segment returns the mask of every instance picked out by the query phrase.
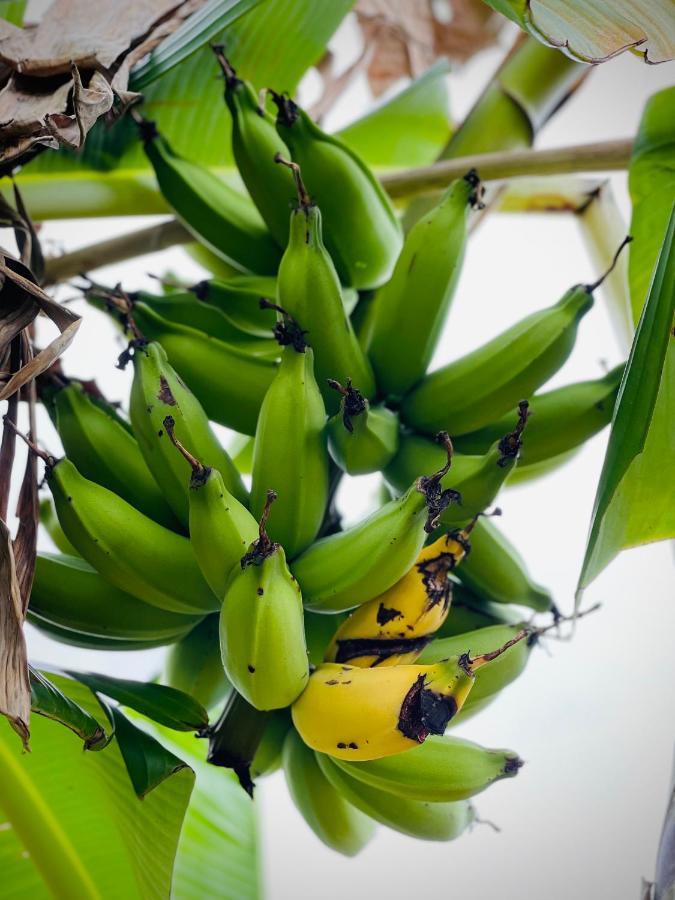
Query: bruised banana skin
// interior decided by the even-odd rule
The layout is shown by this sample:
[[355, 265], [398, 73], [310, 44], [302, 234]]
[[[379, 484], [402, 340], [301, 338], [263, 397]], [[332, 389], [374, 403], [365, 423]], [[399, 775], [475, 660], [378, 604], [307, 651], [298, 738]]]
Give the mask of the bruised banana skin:
[[217, 615], [208, 615], [185, 636], [170, 647], [166, 659], [162, 682], [192, 696], [200, 702], [205, 709], [210, 709], [223, 701], [231, 687], [224, 672], [220, 655], [219, 636], [219, 621]]
[[247, 500], [247, 493], [237, 469], [211, 429], [207, 415], [198, 400], [185, 385], [169, 363], [164, 349], [156, 342], [136, 343], [133, 358], [134, 373], [130, 398], [130, 418], [142, 453], [149, 468], [176, 516], [184, 526], [188, 524], [190, 466], [174, 448], [164, 426], [164, 419], [170, 414], [174, 423], [175, 434], [185, 447], [207, 466], [213, 466], [219, 470], [229, 492], [244, 504]]
[[225, 670], [234, 687], [251, 705], [260, 710], [272, 710], [289, 706], [305, 688], [309, 676], [300, 588], [288, 569], [283, 548], [268, 538], [265, 528], [270, 503], [274, 496], [271, 491], [261, 519], [259, 537], [232, 573], [226, 589], [226, 599], [221, 612], [220, 625], [221, 653]]
[[263, 357], [253, 356], [188, 326], [169, 322], [140, 301], [134, 305], [134, 321], [144, 336], [151, 341], [159, 342], [167, 354], [168, 361], [198, 400], [209, 419], [245, 434], [254, 434], [260, 405], [276, 371], [276, 363]]
[[432, 841], [450, 841], [460, 836], [475, 820], [475, 811], [468, 801], [434, 803], [403, 798], [355, 780], [328, 756], [323, 754], [316, 754], [317, 761], [322, 772], [335, 789], [351, 804], [380, 824], [411, 837]]
[[152, 122], [144, 122], [140, 127], [145, 152], [154, 170], [162, 195], [188, 230], [211, 250], [241, 271], [267, 275], [275, 274], [280, 256], [279, 250], [254, 207], [247, 198], [240, 194], [207, 169], [179, 156], [158, 132]]
[[43, 620], [57, 628], [65, 629], [93, 637], [115, 641], [155, 641], [168, 643], [181, 638], [200, 621], [200, 617], [166, 611], [150, 605], [110, 584], [82, 558], [62, 554], [38, 553], [30, 602], [31, 610]]
[[399, 424], [397, 415], [385, 406], [371, 406], [368, 400], [348, 382], [344, 387], [332, 378], [329, 384], [342, 395], [340, 410], [327, 422], [328, 445], [332, 458], [345, 472], [353, 475], [366, 474], [382, 470], [396, 454], [399, 442]]
[[277, 282], [278, 305], [300, 323], [315, 354], [315, 375], [329, 414], [335, 413], [339, 404], [336, 394], [327, 384], [329, 377], [345, 383], [349, 378], [360, 387], [366, 397], [372, 396], [376, 388], [371, 367], [357, 339], [344, 308], [339, 278], [332, 261], [323, 243], [321, 210], [301, 193], [300, 205], [291, 212], [289, 242], [279, 267]]
[[269, 526], [270, 537], [281, 544], [289, 558], [293, 559], [313, 542], [323, 521], [329, 494], [329, 460], [324, 429], [326, 416], [323, 400], [314, 375], [314, 357], [312, 349], [301, 340], [297, 347], [289, 345], [283, 349], [280, 365], [260, 409], [253, 452], [252, 484], [250, 505], [253, 515], [259, 519], [265, 505], [268, 489], [274, 487], [278, 497]]
[[459, 580], [482, 599], [496, 603], [523, 605], [544, 613], [552, 608], [553, 602], [550, 592], [533, 581], [520, 554], [497, 527], [490, 520], [480, 519], [472, 532], [472, 552], [466, 559], [457, 574]]
[[[575, 383], [557, 389], [533, 396], [530, 405], [532, 418], [528, 426], [527, 440], [521, 453], [518, 465], [518, 475], [522, 476], [532, 467], [549, 460], [553, 460], [575, 449], [610, 423], [620, 382], [625, 368], [623, 364], [613, 369], [602, 378]], [[483, 453], [508, 427], [507, 417], [503, 417], [480, 430], [458, 437], [454, 444], [459, 453]]]
[[517, 754], [508, 750], [491, 750], [459, 738], [432, 735], [420, 746], [410, 752], [364, 762], [350, 762], [336, 757], [332, 761], [351, 777], [365, 784], [402, 798], [434, 803], [453, 802], [468, 799], [484, 790], [497, 780], [515, 776], [523, 764]]
[[423, 378], [404, 399], [401, 408], [401, 420], [416, 430], [429, 433], [445, 428], [454, 436], [477, 430], [489, 424], [530, 395], [561, 367], [573, 349], [579, 322], [594, 304], [591, 286], [577, 285], [571, 289], [553, 306], [530, 315], [486, 344], [458, 360]]
[[452, 182], [436, 207], [419, 220], [407, 235], [391, 279], [379, 289], [374, 302], [373, 317], [369, 330], [368, 353], [380, 391], [386, 395], [402, 396], [424, 376], [432, 357], [459, 279], [467, 240], [467, 223], [470, 209], [479, 203], [482, 190], [476, 172], [472, 170], [461, 179]]
[[304, 742], [315, 750], [343, 760], [371, 760], [402, 753], [416, 748], [431, 734], [442, 734], [453, 716], [461, 709], [474, 683], [474, 675], [466, 657], [457, 657], [434, 666], [404, 665], [376, 668], [365, 668], [329, 663], [319, 666], [311, 676], [305, 690], [292, 707], [293, 723]]
[[409, 572], [387, 591], [357, 608], [337, 630], [326, 651], [325, 660], [362, 667], [389, 666], [415, 662], [426, 645], [444, 622], [450, 609], [453, 584], [448, 575], [461, 561], [469, 548], [469, 534], [462, 532], [445, 535], [423, 549]]
[[117, 494], [144, 514], [165, 527], [175, 529], [179, 527], [179, 522], [168, 504], [148, 467], [135, 437], [112, 416], [89, 398], [81, 386], [74, 382], [53, 394], [53, 401], [56, 417], [55, 423], [67, 457], [75, 464], [82, 475]]
[[54, 499], [58, 519], [67, 537], [86, 561], [113, 585], [160, 609], [191, 615], [217, 611], [219, 602], [202, 576], [189, 540], [161, 526], [145, 516], [117, 495], [82, 476], [67, 458], [48, 464], [47, 481]]
[[[277, 131], [290, 150], [293, 160], [300, 165], [310, 195], [315, 198], [324, 215], [326, 226], [326, 243], [343, 283], [361, 290], [378, 287], [390, 278], [403, 243], [401, 227], [388, 197], [377, 180], [356, 154], [335, 138], [326, 134], [289, 98], [272, 94], [279, 111], [276, 122]], [[350, 372], [356, 384], [365, 385], [355, 372]], [[335, 372], [333, 376], [342, 380], [343, 374]]]
[[283, 748], [283, 766], [289, 792], [295, 805], [315, 835], [328, 847], [348, 857], [356, 856], [373, 837], [375, 830], [374, 822], [349, 803], [324, 775], [312, 750], [305, 745], [292, 728], [288, 733]]

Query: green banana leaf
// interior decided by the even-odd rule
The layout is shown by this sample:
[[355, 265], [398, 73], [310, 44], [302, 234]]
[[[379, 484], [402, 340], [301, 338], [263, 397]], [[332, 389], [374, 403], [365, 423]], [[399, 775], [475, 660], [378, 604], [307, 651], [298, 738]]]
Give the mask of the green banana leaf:
[[261, 2], [261, 0], [210, 0], [186, 20], [182, 27], [172, 34], [151, 53], [148, 59], [133, 71], [129, 86], [131, 90], [140, 91], [176, 66], [195, 52], [239, 18]]
[[[100, 753], [83, 753], [81, 741], [56, 721], [35, 717], [32, 726], [32, 753], [24, 754], [9, 727], [0, 722], [0, 768], [3, 777], [0, 793], [0, 863], [3, 896], [79, 900], [162, 900], [169, 896], [174, 859], [185, 812], [194, 782], [194, 772], [185, 766], [140, 800], [135, 793], [116, 738]], [[54, 676], [55, 683], [73, 702], [97, 719], [101, 714], [101, 707], [86, 685]]]
[[562, 3], [557, 0], [484, 0], [493, 8], [518, 24], [522, 28], [548, 45], [562, 48], [567, 55], [587, 63], [597, 63], [605, 61], [629, 48], [644, 54], [648, 62], [662, 62], [675, 57], [675, 22], [671, 0], [633, 0], [629, 3], [606, 0], [568, 0]]
[[629, 281], [634, 322], [638, 321], [646, 298], [650, 280], [666, 231], [673, 198], [675, 194], [675, 87], [669, 87], [653, 95], [646, 104], [633, 147], [629, 171], [629, 187], [633, 208], [630, 232], [634, 239], [630, 247], [629, 266]]
[[101, 693], [134, 710], [154, 721], [171, 729], [182, 731], [197, 731], [208, 725], [208, 714], [201, 704], [191, 696], [177, 689], [160, 684], [115, 678], [110, 676], [93, 673], [69, 672], [68, 674], [84, 684], [96, 693]]
[[675, 408], [675, 342], [672, 338], [673, 316], [675, 305], [675, 206], [671, 206], [669, 223], [619, 392], [607, 450], [595, 501], [590, 533], [577, 591], [577, 603], [583, 590], [621, 550], [649, 542], [675, 537], [675, 505], [664, 481], [664, 473], [673, 471], [675, 440]]
[[338, 136], [371, 165], [383, 168], [390, 167], [407, 167], [428, 165], [434, 161], [450, 137], [449, 104], [446, 80], [450, 67], [446, 60], [438, 60], [433, 66], [390, 100], [338, 132]]
[[56, 721], [68, 728], [84, 742], [84, 750], [99, 750], [107, 746], [110, 739], [100, 721], [65, 695], [54, 682], [29, 665], [29, 674], [31, 690], [31, 711], [46, 718]]

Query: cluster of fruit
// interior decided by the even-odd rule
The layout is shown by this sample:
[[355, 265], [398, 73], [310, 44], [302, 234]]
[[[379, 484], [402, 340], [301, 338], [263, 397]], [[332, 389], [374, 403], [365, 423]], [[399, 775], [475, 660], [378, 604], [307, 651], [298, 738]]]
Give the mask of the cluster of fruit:
[[[580, 320], [592, 305], [594, 284], [574, 286], [556, 305], [527, 317], [487, 345], [431, 374], [427, 373], [461, 270], [470, 211], [481, 202], [482, 189], [475, 171], [452, 183], [440, 200], [406, 235], [378, 182], [350, 149], [322, 132], [290, 98], [271, 93], [278, 108], [276, 123], [219, 52], [233, 124], [233, 154], [253, 204], [213, 175], [176, 155], [150, 122], [136, 118], [164, 197], [197, 238], [243, 273], [157, 296], [91, 287], [88, 298], [116, 315], [132, 337], [120, 363], [134, 365], [128, 421], [86, 385], [53, 372], [41, 381], [41, 396], [61, 435], [65, 458], [44, 457], [53, 501], [42, 504], [43, 521], [62, 553], [39, 555], [29, 614], [32, 623], [62, 641], [104, 649], [134, 649], [171, 644], [165, 680], [212, 706], [227, 693], [265, 714], [251, 773], [261, 775], [283, 762], [293, 799], [320, 839], [344, 853], [356, 853], [370, 836], [373, 820], [417, 837], [447, 841], [462, 832], [475, 816], [467, 799], [521, 766], [515, 753], [484, 748], [444, 734], [451, 720], [480, 710], [523, 670], [536, 634], [508, 604], [551, 611], [551, 595], [532, 582], [519, 556], [484, 514], [508, 477], [531, 476], [559, 463], [610, 420], [621, 371], [529, 398], [569, 357]], [[368, 519], [343, 530], [332, 500], [341, 475], [382, 471], [388, 496]], [[210, 428], [210, 419], [249, 436], [250, 457], [230, 457]], [[250, 492], [241, 476], [251, 471]]]

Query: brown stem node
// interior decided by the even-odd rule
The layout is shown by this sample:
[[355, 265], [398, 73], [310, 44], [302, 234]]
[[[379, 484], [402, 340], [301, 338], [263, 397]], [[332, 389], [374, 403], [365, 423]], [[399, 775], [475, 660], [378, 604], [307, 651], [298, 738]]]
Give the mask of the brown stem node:
[[624, 248], [633, 241], [633, 237], [631, 235], [627, 235], [620, 244], [614, 255], [611, 263], [607, 270], [600, 276], [598, 280], [591, 284], [585, 285], [586, 291], [590, 294], [596, 290], [612, 272], [616, 266], [619, 258]]
[[510, 460], [517, 458], [522, 447], [522, 435], [528, 419], [531, 414], [529, 408], [529, 402], [526, 400], [521, 400], [518, 405], [518, 421], [514, 430], [503, 437], [500, 441], [498, 447], [500, 453], [500, 457], [496, 463], [501, 467], [506, 466]]
[[260, 565], [263, 561], [274, 553], [278, 549], [279, 545], [271, 540], [267, 533], [266, 528], [272, 504], [278, 497], [276, 491], [269, 489], [266, 493], [266, 498], [264, 507], [262, 511], [259, 523], [259, 536], [257, 540], [252, 543], [248, 551], [242, 558], [240, 562], [242, 570], [251, 565]]
[[348, 432], [352, 433], [353, 429], [352, 418], [362, 414], [368, 410], [368, 402], [357, 388], [352, 387], [351, 379], [347, 379], [346, 387], [334, 379], [328, 378], [327, 382], [330, 387], [338, 392], [342, 395], [341, 408], [343, 423]]
[[189, 464], [192, 470], [192, 474], [190, 484], [190, 488], [195, 488], [204, 484], [207, 480], [212, 468], [203, 465], [181, 442], [175, 435], [175, 420], [173, 416], [168, 415], [163, 419], [163, 423], [166, 433], [173, 444]]
[[313, 204], [302, 179], [301, 170], [299, 164], [287, 159], [277, 152], [274, 157], [274, 161], [291, 169], [294, 179], [298, 196], [299, 207], [305, 209]]
[[236, 71], [225, 55], [225, 48], [223, 44], [211, 44], [211, 48], [221, 69], [227, 88], [234, 88], [243, 82], [237, 77]]

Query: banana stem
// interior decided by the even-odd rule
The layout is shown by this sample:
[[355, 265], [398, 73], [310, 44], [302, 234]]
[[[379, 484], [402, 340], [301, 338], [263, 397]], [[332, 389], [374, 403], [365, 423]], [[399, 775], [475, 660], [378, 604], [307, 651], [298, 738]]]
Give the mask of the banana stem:
[[586, 286], [587, 293], [593, 293], [614, 270], [621, 254], [624, 248], [633, 240], [633, 236], [627, 235], [623, 240], [616, 251], [611, 263], [608, 268], [600, 277], [597, 281]]
[[169, 438], [191, 467], [192, 471], [191, 483], [191, 487], [203, 484], [208, 476], [210, 469], [202, 464], [196, 457], [191, 454], [175, 435], [175, 421], [173, 416], [169, 415], [164, 418], [163, 423], [166, 432]]
[[522, 435], [530, 415], [528, 400], [521, 400], [518, 405], [518, 421], [515, 429], [500, 440], [498, 447], [500, 454], [501, 454], [497, 464], [502, 467], [506, 466], [510, 460], [517, 457], [522, 447]]
[[56, 464], [57, 460], [47, 452], [43, 450], [36, 444], [25, 434], [19, 429], [9, 414], [4, 414], [3, 419], [4, 426], [9, 428], [20, 438], [24, 441], [31, 453], [32, 453], [44, 462], [48, 469], [52, 469]]
[[236, 71], [225, 55], [225, 48], [223, 44], [212, 44], [211, 48], [215, 56], [222, 71], [226, 84], [228, 88], [236, 87], [242, 81], [236, 76]]
[[447, 432], [439, 432], [435, 439], [444, 446], [447, 456], [446, 463], [435, 473], [429, 476], [421, 476], [417, 481], [417, 489], [425, 495], [427, 510], [427, 520], [424, 527], [426, 533], [431, 534], [438, 525], [441, 513], [453, 502], [462, 503], [461, 493], [451, 488], [441, 489], [441, 481], [450, 469], [454, 450], [452, 442]]
[[274, 155], [274, 161], [291, 169], [295, 182], [298, 195], [299, 207], [304, 208], [311, 206], [312, 201], [307, 191], [301, 176], [300, 166], [296, 163], [285, 158], [278, 152]]
[[250, 773], [250, 767], [263, 735], [270, 714], [256, 709], [243, 698], [237, 691], [233, 689], [220, 716], [214, 725], [207, 729], [203, 736], [208, 737], [209, 743], [206, 761], [213, 765], [233, 769], [241, 785], [248, 794], [253, 798], [254, 785]]
[[264, 507], [262, 511], [259, 523], [259, 538], [252, 543], [248, 551], [241, 559], [241, 568], [243, 569], [250, 565], [258, 565], [275, 552], [279, 545], [271, 540], [267, 534], [266, 527], [272, 504], [278, 496], [275, 490], [268, 489], [266, 493], [266, 499]]

